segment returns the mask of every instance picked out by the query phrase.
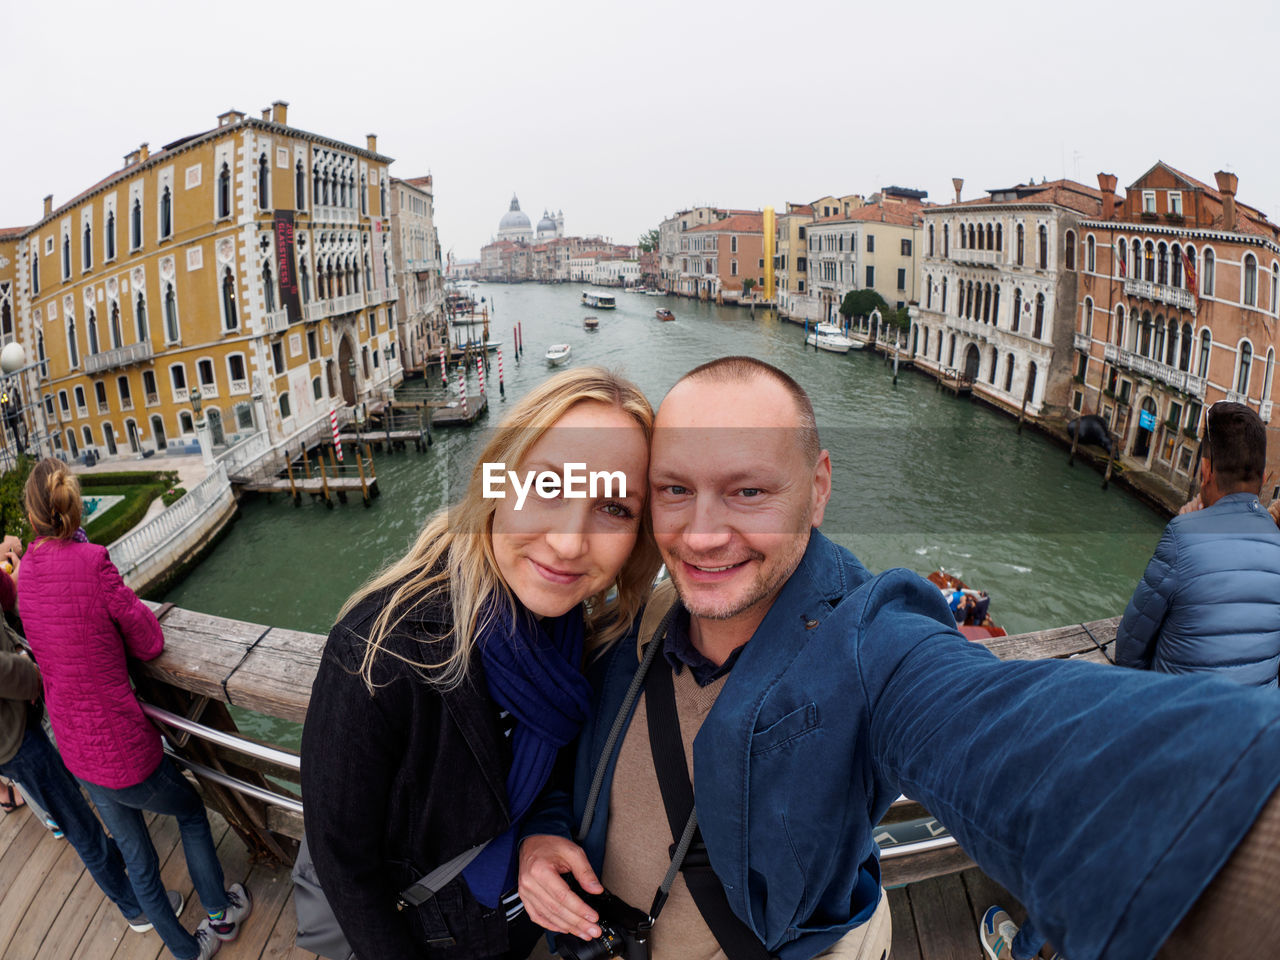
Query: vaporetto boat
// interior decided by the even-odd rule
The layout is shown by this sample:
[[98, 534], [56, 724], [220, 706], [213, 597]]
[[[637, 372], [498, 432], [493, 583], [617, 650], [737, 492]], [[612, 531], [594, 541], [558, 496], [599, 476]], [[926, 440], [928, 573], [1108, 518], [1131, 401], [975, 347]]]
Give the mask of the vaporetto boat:
[[615, 295], [594, 290], [588, 289], [583, 291], [581, 298], [583, 305], [599, 309], [616, 309], [616, 300]]

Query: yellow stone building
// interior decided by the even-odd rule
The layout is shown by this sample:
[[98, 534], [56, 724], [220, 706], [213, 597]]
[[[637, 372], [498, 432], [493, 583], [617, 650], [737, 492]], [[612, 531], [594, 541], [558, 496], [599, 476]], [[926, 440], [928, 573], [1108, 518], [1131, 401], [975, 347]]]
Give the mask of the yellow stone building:
[[[124, 166], [60, 207], [46, 196], [42, 218], [32, 226], [0, 231], [0, 339], [22, 343], [30, 368], [22, 376], [23, 418], [42, 451], [76, 458], [89, 449], [103, 456], [196, 448], [194, 394], [197, 389], [215, 450], [265, 428], [273, 442], [293, 435], [337, 405], [380, 398], [403, 377], [396, 344], [396, 290], [389, 230], [389, 157], [379, 154], [372, 134], [363, 148], [288, 126], [286, 103], [278, 101], [256, 118], [231, 110], [218, 117], [216, 126], [150, 152], [146, 143], [126, 157]], [[6, 444], [14, 443], [12, 415], [5, 417]]]

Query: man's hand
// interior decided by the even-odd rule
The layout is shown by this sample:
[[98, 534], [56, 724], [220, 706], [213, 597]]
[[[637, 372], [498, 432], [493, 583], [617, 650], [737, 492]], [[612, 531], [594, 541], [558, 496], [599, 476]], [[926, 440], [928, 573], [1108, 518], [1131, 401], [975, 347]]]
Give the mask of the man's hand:
[[7, 554], [11, 552], [20, 557], [23, 551], [22, 542], [17, 536], [9, 535], [4, 537], [0, 544], [0, 556]]
[[1178, 511], [1179, 515], [1187, 514], [1198, 511], [1204, 508], [1200, 495], [1198, 494]]
[[571, 873], [585, 892], [603, 893], [603, 887], [595, 875], [582, 848], [568, 839], [552, 835], [533, 835], [523, 841], [520, 848], [518, 890], [530, 919], [547, 930], [571, 934], [587, 941], [601, 935], [598, 914], [573, 892], [560, 874]]
[[1268, 509], [1269, 513], [1273, 520], [1273, 521], [1280, 525], [1280, 499], [1277, 499], [1272, 502]]

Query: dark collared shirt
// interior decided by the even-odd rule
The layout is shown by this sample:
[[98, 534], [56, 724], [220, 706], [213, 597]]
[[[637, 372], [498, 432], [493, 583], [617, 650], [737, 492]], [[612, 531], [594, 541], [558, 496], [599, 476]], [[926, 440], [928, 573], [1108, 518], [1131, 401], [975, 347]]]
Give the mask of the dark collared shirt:
[[690, 630], [690, 613], [680, 604], [665, 639], [662, 653], [672, 667], [673, 673], [678, 674], [683, 666], [688, 666], [699, 686], [705, 686], [730, 672], [743, 647], [737, 647], [721, 665], [716, 664], [699, 652], [693, 643]]

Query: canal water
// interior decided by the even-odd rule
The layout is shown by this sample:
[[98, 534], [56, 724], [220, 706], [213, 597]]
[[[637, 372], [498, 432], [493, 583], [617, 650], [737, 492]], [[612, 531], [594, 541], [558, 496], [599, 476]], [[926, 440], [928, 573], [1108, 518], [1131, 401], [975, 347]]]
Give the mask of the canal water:
[[[823, 443], [832, 453], [835, 488], [822, 530], [857, 554], [872, 571], [903, 565], [923, 574], [941, 568], [990, 593], [992, 618], [1013, 633], [1120, 614], [1164, 527], [1163, 518], [1115, 487], [1102, 492], [1099, 474], [1083, 466], [1068, 467], [1067, 453], [1028, 428], [1019, 436], [1011, 418], [937, 390], [933, 381], [905, 369], [894, 386], [891, 367], [869, 352], [838, 356], [804, 347], [803, 329], [772, 313], [619, 291], [616, 311], [594, 311], [580, 305], [580, 286], [481, 285], [493, 315], [490, 337], [502, 340], [507, 404], [549, 375], [543, 355], [550, 343], [570, 343], [573, 365], [598, 364], [621, 370], [639, 384], [655, 405], [680, 375], [697, 364], [728, 354], [747, 354], [775, 364], [793, 375], [811, 394]], [[404, 552], [430, 513], [446, 503], [449, 485], [468, 473], [483, 440], [483, 429], [437, 430], [430, 450], [374, 454], [381, 496], [366, 510], [357, 499], [331, 510], [308, 501], [296, 510], [286, 497], [246, 499], [239, 519], [211, 554], [164, 599], [199, 611], [301, 630], [326, 632], [346, 597], [375, 570]], [[481, 423], [493, 427], [501, 418], [495, 359], [487, 376], [490, 410]], [[518, 364], [513, 352], [513, 326], [521, 322], [526, 354]], [[653, 313], [661, 305], [674, 310], [676, 321], [659, 323]], [[440, 396], [438, 364], [425, 381], [433, 396]], [[600, 317], [598, 331], [585, 331], [581, 320], [589, 313]], [[420, 396], [425, 386], [418, 381], [403, 390]], [[473, 371], [468, 384], [469, 397], [480, 389]]]

